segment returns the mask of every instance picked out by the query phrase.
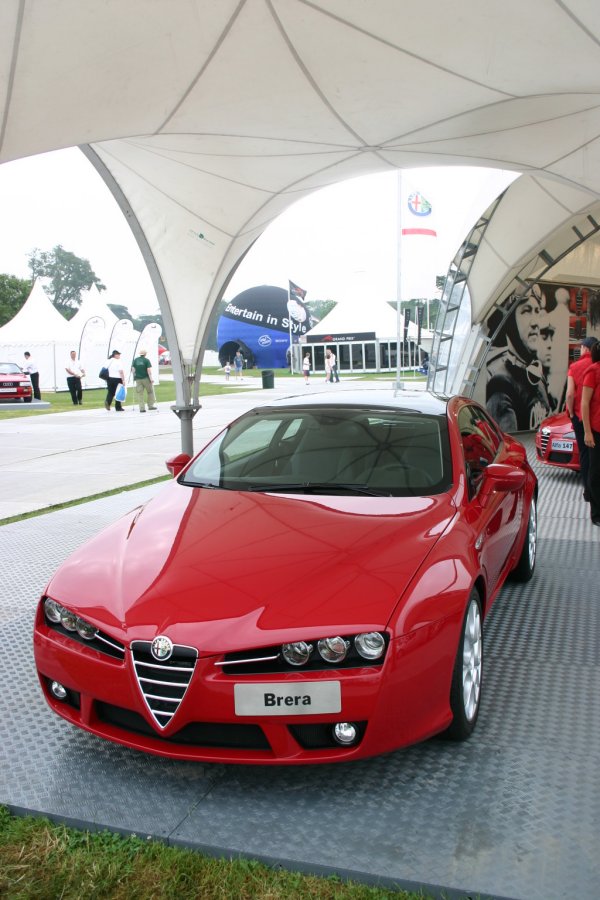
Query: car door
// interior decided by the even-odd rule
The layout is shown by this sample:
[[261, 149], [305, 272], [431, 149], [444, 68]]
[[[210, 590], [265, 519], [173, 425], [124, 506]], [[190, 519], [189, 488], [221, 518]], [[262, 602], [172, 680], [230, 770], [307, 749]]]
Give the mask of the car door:
[[523, 499], [523, 491], [509, 492], [498, 491], [486, 492], [484, 498], [481, 490], [484, 479], [485, 468], [492, 463], [511, 463], [505, 451], [502, 435], [482, 408], [474, 404], [465, 404], [457, 415], [469, 491], [468, 518], [476, 533], [475, 539], [482, 566], [486, 572], [490, 592], [495, 588], [517, 536], [521, 519]]

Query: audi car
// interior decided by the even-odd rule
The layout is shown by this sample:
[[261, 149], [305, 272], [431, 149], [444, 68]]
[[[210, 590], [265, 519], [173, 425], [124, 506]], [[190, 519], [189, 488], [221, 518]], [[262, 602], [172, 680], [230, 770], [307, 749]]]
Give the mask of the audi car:
[[521, 443], [501, 430], [480, 405], [463, 397], [446, 398], [426, 392], [363, 390], [298, 398], [256, 408], [234, 421], [192, 459], [183, 453], [166, 463], [174, 478], [152, 499], [115, 522], [71, 555], [47, 584], [35, 615], [34, 651], [41, 688], [51, 709], [72, 725], [127, 747], [178, 759], [251, 764], [299, 764], [344, 761], [385, 753], [441, 733], [454, 740], [466, 740], [474, 730], [480, 709], [484, 660], [483, 623], [507, 578], [530, 580], [535, 568], [537, 482]]
[[580, 464], [578, 447], [572, 424], [567, 412], [563, 411], [546, 418], [540, 425], [536, 433], [535, 442], [537, 458], [542, 462], [549, 465], [568, 469], [579, 472]]
[[0, 362], [0, 403], [16, 401], [22, 401], [31, 404], [33, 395], [31, 382], [28, 375], [16, 364], [11, 362]]

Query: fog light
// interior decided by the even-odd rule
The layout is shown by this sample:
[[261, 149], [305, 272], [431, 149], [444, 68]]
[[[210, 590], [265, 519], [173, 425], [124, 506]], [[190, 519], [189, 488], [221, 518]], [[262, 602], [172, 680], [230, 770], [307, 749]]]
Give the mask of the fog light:
[[312, 645], [300, 640], [299, 642], [290, 643], [282, 645], [282, 654], [284, 658], [290, 665], [297, 666], [301, 666], [307, 663], [313, 649]]
[[47, 619], [54, 624], [58, 624], [61, 620], [62, 607], [54, 600], [50, 598], [46, 598], [44, 602], [44, 609]]
[[342, 722], [343, 723], [336, 723], [333, 729], [333, 735], [336, 742], [342, 745], [350, 745], [356, 743], [358, 736], [358, 729], [354, 724]]
[[318, 649], [321, 656], [324, 660], [330, 663], [335, 663], [343, 661], [347, 654], [349, 646], [349, 642], [345, 641], [342, 637], [336, 636], [319, 640], [318, 645]]
[[59, 700], [65, 700], [68, 694], [67, 690], [63, 685], [56, 681], [52, 681], [50, 685], [50, 689], [55, 698]]

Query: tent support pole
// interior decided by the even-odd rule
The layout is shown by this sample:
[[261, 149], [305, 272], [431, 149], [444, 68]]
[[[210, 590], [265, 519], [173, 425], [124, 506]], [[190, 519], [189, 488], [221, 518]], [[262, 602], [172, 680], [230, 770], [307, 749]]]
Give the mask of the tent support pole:
[[193, 443], [193, 427], [192, 429], [193, 418], [201, 407], [200, 405], [189, 405], [179, 406], [175, 405], [170, 407], [180, 420], [181, 426], [181, 450], [190, 456], [194, 456]]

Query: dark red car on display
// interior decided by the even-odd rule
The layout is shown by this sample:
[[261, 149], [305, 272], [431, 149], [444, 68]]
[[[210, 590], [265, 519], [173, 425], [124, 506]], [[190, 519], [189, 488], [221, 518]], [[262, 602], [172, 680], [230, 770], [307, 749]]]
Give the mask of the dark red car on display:
[[126, 746], [178, 759], [265, 764], [326, 763], [384, 753], [443, 732], [457, 741], [467, 738], [475, 727], [481, 700], [483, 661], [483, 622], [507, 576], [529, 580], [535, 567], [537, 482], [521, 443], [501, 431], [481, 406], [465, 398], [444, 398], [422, 391], [398, 393], [368, 390], [282, 401], [252, 410], [232, 423], [192, 460], [182, 454], [167, 463], [176, 478], [145, 505], [135, 509], [76, 551], [49, 582], [36, 612], [34, 640], [35, 659], [42, 690], [51, 708], [72, 724]]
[[580, 469], [579, 450], [571, 421], [566, 411], [551, 415], [541, 423], [536, 433], [535, 443], [537, 456], [539, 460], [549, 465], [579, 471]]
[[28, 403], [32, 402], [33, 395], [31, 382], [28, 375], [24, 373], [20, 367], [16, 364], [11, 362], [0, 362], [0, 403], [12, 401], [22, 401]]

